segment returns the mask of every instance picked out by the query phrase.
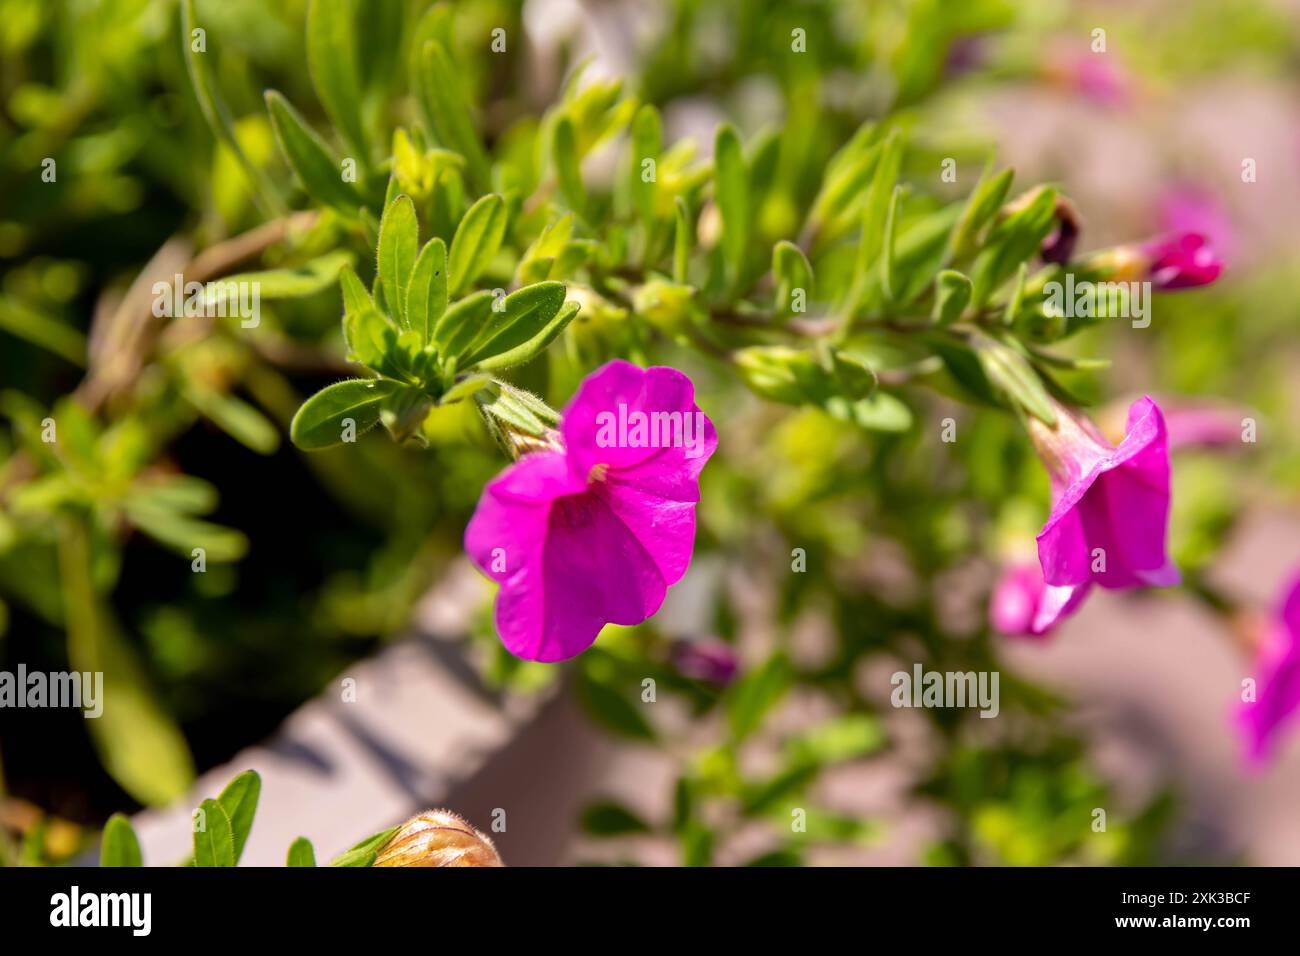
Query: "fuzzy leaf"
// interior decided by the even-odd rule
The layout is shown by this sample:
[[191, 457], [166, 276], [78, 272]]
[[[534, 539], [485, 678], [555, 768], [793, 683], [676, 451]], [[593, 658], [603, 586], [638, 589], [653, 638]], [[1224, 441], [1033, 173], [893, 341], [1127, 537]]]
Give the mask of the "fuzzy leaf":
[[206, 799], [199, 806], [200, 814], [196, 815], [193, 837], [195, 867], [235, 867], [236, 858], [230, 818], [223, 806], [216, 800]]
[[504, 200], [498, 194], [489, 194], [481, 198], [465, 213], [452, 240], [448, 257], [449, 295], [457, 296], [478, 277], [490, 263], [501, 244], [506, 228], [506, 212]]
[[408, 195], [399, 195], [387, 208], [380, 224], [378, 246], [378, 272], [390, 313], [401, 328], [408, 327], [406, 312], [406, 293], [419, 250], [418, 235], [419, 229], [414, 204]]
[[406, 315], [409, 328], [419, 335], [421, 344], [428, 344], [432, 339], [433, 326], [446, 309], [448, 301], [447, 248], [442, 239], [436, 237], [427, 243], [416, 260], [407, 293]]
[[127, 817], [121, 813], [115, 813], [108, 820], [103, 830], [100, 859], [100, 867], [141, 867], [143, 863], [141, 850], [135, 833]]
[[291, 440], [302, 450], [315, 450], [342, 443], [343, 420], [350, 418], [355, 422], [357, 436], [378, 423], [382, 401], [403, 387], [399, 383], [383, 379], [377, 380], [355, 379], [336, 383], [316, 393], [303, 404], [293, 418], [290, 428]]

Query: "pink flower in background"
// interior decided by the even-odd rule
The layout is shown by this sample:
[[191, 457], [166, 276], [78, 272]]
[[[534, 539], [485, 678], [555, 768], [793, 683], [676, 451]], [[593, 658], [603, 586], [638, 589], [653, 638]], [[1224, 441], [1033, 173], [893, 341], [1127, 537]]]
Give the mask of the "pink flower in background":
[[993, 591], [990, 606], [990, 622], [995, 630], [1010, 636], [1044, 636], [1060, 621], [1074, 612], [1082, 603], [1092, 585], [1052, 587], [1045, 583], [1040, 565], [1035, 562], [1016, 562], [1005, 567]]
[[605, 624], [636, 625], [658, 611], [668, 588], [682, 577], [692, 557], [699, 473], [718, 442], [712, 425], [694, 403], [693, 383], [683, 373], [668, 367], [639, 368], [617, 360], [588, 375], [564, 411], [561, 430], [564, 448], [537, 451], [522, 457], [486, 486], [465, 534], [465, 550], [487, 575], [500, 584], [495, 613], [497, 629], [507, 648], [519, 658], [550, 662], [571, 658], [591, 645]]
[[1223, 262], [1203, 234], [1187, 232], [1169, 235], [1143, 244], [1142, 251], [1148, 260], [1147, 277], [1158, 290], [1171, 290], [1203, 286], [1214, 282], [1223, 271]]
[[1090, 52], [1076, 56], [1071, 64], [1071, 79], [1076, 90], [1089, 100], [1107, 107], [1119, 107], [1129, 101], [1131, 93], [1131, 82], [1128, 74], [1118, 63], [1113, 54]]
[[1280, 728], [1293, 720], [1300, 705], [1300, 569], [1290, 577], [1255, 663], [1256, 699], [1251, 702], [1242, 702], [1237, 709], [1237, 722], [1244, 736], [1247, 760], [1257, 765], [1266, 762], [1274, 753]]
[[1127, 433], [1117, 448], [1111, 445], [1092, 422], [1076, 410], [1056, 405], [1058, 424], [1052, 429], [1034, 417], [1029, 420], [1029, 433], [1052, 481], [1054, 504], [1050, 517], [1037, 538], [1040, 563], [1046, 585], [1070, 590], [1053, 598], [1072, 608], [1083, 596], [1077, 592], [1092, 583], [1108, 588], [1175, 585], [1181, 577], [1166, 553], [1166, 540], [1170, 502], [1170, 471], [1167, 432], [1161, 410], [1151, 398], [1145, 396], [1130, 407]]
[[1235, 244], [1235, 229], [1225, 208], [1215, 195], [1195, 185], [1185, 184], [1172, 187], [1163, 194], [1160, 201], [1159, 217], [1161, 230], [1168, 234], [1183, 234], [1190, 233], [1202, 235], [1225, 262], [1232, 259], [1232, 251]]
[[737, 675], [739, 668], [739, 660], [733, 648], [725, 642], [717, 639], [706, 639], [688, 640], [675, 640], [670, 649], [670, 660], [679, 674], [688, 678], [721, 687], [729, 685]]
[[1171, 451], [1192, 448], [1209, 449], [1242, 448], [1243, 421], [1249, 414], [1244, 408], [1223, 403], [1201, 402], [1174, 403], [1166, 405], [1166, 421]]

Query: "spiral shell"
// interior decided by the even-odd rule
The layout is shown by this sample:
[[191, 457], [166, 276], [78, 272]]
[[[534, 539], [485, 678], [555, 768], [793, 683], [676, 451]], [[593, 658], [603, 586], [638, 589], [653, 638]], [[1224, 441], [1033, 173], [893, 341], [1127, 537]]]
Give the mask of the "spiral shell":
[[400, 867], [500, 867], [504, 865], [491, 840], [461, 817], [447, 810], [439, 809], [426, 811], [408, 820], [379, 851], [374, 866]]

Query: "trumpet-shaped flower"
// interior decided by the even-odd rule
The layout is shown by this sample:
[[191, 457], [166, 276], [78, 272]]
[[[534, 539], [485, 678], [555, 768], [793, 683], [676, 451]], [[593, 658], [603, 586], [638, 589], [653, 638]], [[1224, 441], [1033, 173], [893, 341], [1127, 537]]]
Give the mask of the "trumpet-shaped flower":
[[1275, 752], [1277, 734], [1286, 724], [1293, 721], [1300, 706], [1300, 569], [1290, 579], [1279, 604], [1272, 616], [1255, 664], [1256, 693], [1254, 701], [1242, 701], [1237, 710], [1237, 720], [1245, 740], [1247, 758], [1253, 763], [1262, 764]]
[[657, 612], [668, 588], [682, 577], [692, 557], [699, 473], [718, 443], [713, 426], [695, 404], [693, 384], [685, 374], [668, 367], [641, 368], [616, 360], [587, 376], [564, 411], [559, 435], [562, 446], [527, 453], [486, 486], [464, 536], [466, 551], [487, 575], [500, 584], [495, 613], [497, 630], [509, 651], [524, 659], [550, 662], [570, 658], [589, 647], [605, 624], [635, 625]]
[[1037, 419], [1030, 419], [1029, 433], [1047, 468], [1052, 483], [1054, 504], [1049, 519], [1037, 537], [1040, 564], [1047, 587], [1067, 589], [1051, 598], [1072, 609], [1083, 598], [1079, 591], [1094, 583], [1107, 588], [1174, 585], [1181, 577], [1165, 551], [1170, 502], [1170, 471], [1167, 432], [1160, 409], [1152, 399], [1145, 396], [1130, 407], [1126, 436], [1117, 448], [1109, 444], [1094, 424], [1078, 411], [1057, 405], [1057, 426], [1049, 427]]
[[1004, 569], [993, 591], [989, 610], [991, 623], [994, 629], [1009, 636], [1041, 637], [1045, 635], [1060, 621], [1074, 612], [1082, 603], [1091, 585], [1053, 587], [1045, 583], [1041, 568], [1036, 562], [1018, 562], [1009, 565]]

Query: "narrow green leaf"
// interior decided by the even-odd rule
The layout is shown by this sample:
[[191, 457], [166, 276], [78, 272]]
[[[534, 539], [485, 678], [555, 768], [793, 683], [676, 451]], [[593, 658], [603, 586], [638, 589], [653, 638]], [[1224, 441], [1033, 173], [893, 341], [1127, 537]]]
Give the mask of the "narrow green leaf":
[[367, 867], [372, 866], [380, 850], [399, 830], [401, 826], [394, 826], [368, 837], [335, 858], [330, 863], [330, 867]]
[[552, 341], [577, 312], [577, 303], [570, 309], [563, 308], [566, 292], [563, 283], [548, 281], [519, 289], [504, 298], [500, 312], [494, 310], [482, 335], [475, 341], [463, 368], [493, 369], [521, 363], [536, 355]]
[[737, 742], [745, 739], [758, 728], [767, 714], [775, 707], [793, 682], [793, 674], [789, 664], [779, 652], [770, 657], [763, 665], [749, 672], [730, 688], [727, 697], [727, 712], [733, 738]]
[[143, 863], [141, 850], [135, 833], [127, 817], [121, 813], [115, 813], [108, 820], [103, 830], [101, 848], [100, 867], [141, 867]]
[[434, 326], [445, 310], [448, 302], [447, 247], [441, 238], [435, 237], [424, 246], [415, 262], [407, 294], [406, 314], [409, 327], [419, 335], [421, 344], [426, 345], [431, 341]]
[[316, 860], [312, 843], [306, 837], [299, 837], [291, 845], [288, 851], [286, 866], [291, 867], [316, 867]]
[[349, 218], [355, 218], [365, 201], [354, 185], [343, 179], [341, 163], [322, 139], [282, 95], [273, 89], [264, 94], [276, 138], [284, 155], [310, 196], [318, 202], [332, 207]]
[[0, 297], [0, 329], [45, 349], [80, 367], [85, 367], [87, 347], [85, 336], [78, 330], [67, 324], [32, 308], [15, 298], [7, 295]]
[[743, 156], [740, 140], [734, 128], [729, 124], [724, 124], [718, 131], [715, 141], [714, 170], [714, 194], [722, 220], [722, 249], [731, 270], [733, 283], [742, 280], [750, 226], [749, 193], [748, 174]]
[[894, 270], [896, 226], [902, 188], [896, 185], [890, 196], [880, 257], [880, 282], [885, 301], [891, 305], [895, 303], [895, 292], [896, 286]]
[[790, 315], [797, 304], [795, 300], [795, 290], [802, 290], [803, 308], [799, 311], [805, 311], [807, 300], [813, 294], [813, 272], [812, 267], [802, 250], [792, 242], [781, 240], [773, 247], [772, 271], [776, 284], [775, 308], [778, 314], [784, 316]]
[[981, 366], [991, 382], [1005, 393], [1013, 402], [1052, 428], [1056, 425], [1057, 417], [1048, 391], [1028, 360], [1017, 351], [1007, 346], [989, 339], [982, 339], [976, 347]]
[[586, 834], [597, 837], [610, 837], [651, 832], [651, 828], [645, 821], [623, 804], [606, 800], [590, 804], [582, 812], [579, 823], [580, 827]]
[[308, 71], [314, 88], [326, 112], [356, 155], [359, 166], [365, 164], [369, 154], [362, 114], [361, 93], [355, 38], [356, 8], [355, 0], [309, 0], [306, 21], [306, 52]]
[[342, 293], [345, 314], [350, 313], [354, 314], [370, 309], [374, 309], [374, 304], [368, 291], [350, 264], [343, 267], [340, 271], [339, 277]]
[[422, 82], [419, 88], [425, 112], [434, 124], [434, 132], [441, 144], [463, 156], [467, 162], [472, 181], [481, 188], [490, 183], [489, 161], [474, 125], [470, 100], [462, 84], [460, 71], [454, 66], [446, 50], [438, 40], [430, 40], [425, 43], [422, 53]]
[[241, 856], [253, 824], [261, 788], [260, 775], [255, 771], [249, 770], [241, 773], [232, 780], [217, 798], [230, 819], [235, 860], [236, 864]]
[[378, 274], [382, 283], [387, 304], [393, 317], [403, 329], [408, 327], [406, 312], [406, 293], [419, 249], [418, 233], [419, 229], [414, 204], [409, 196], [399, 195], [386, 209], [380, 224], [378, 247]]
[[220, 803], [213, 799], [207, 799], [202, 802], [194, 819], [194, 864], [198, 867], [235, 867], [236, 859], [230, 817]]
[[481, 290], [458, 301], [449, 307], [435, 324], [433, 335], [433, 343], [440, 354], [449, 359], [457, 358], [467, 350], [483, 330], [491, 314], [494, 301], [493, 293], [487, 290]]
[[490, 263], [500, 246], [505, 234], [506, 224], [506, 210], [503, 198], [497, 194], [487, 194], [473, 204], [463, 217], [452, 240], [448, 257], [449, 294], [456, 297], [477, 278]]
[[567, 205], [581, 215], [586, 207], [586, 194], [582, 178], [580, 160], [577, 150], [577, 139], [573, 124], [569, 117], [565, 116], [560, 118], [554, 129], [553, 144], [553, 159], [560, 191]]
[[634, 116], [631, 126], [631, 164], [630, 177], [632, 193], [638, 213], [647, 232], [653, 228], [655, 219], [657, 191], [658, 164], [662, 147], [661, 121], [658, 111], [651, 103], [640, 107]]
[[204, 288], [204, 309], [219, 309], [224, 304], [227, 314], [236, 315], [249, 298], [252, 290], [256, 290], [259, 300], [272, 300], [307, 297], [332, 287], [343, 267], [352, 263], [352, 254], [344, 249], [323, 255], [299, 266], [236, 274], [208, 282]]
[[962, 273], [951, 270], [945, 270], [938, 275], [936, 282], [936, 295], [933, 316], [935, 321], [942, 326], [950, 325], [958, 320], [968, 305], [972, 295], [972, 284], [970, 279]]
[[278, 216], [285, 211], [284, 202], [265, 177], [253, 164], [239, 143], [229, 110], [219, 93], [212, 74], [206, 40], [199, 50], [193, 41], [194, 31], [199, 28], [193, 0], [183, 0], [181, 10], [183, 55], [190, 80], [202, 113], [215, 137], [227, 146], [248, 178], [253, 198], [268, 216]]
[[343, 439], [344, 419], [351, 419], [355, 424], [355, 433], [360, 435], [378, 423], [382, 401], [404, 386], [394, 381], [357, 379], [343, 381], [327, 387], [309, 398], [294, 416], [290, 428], [291, 440], [302, 450], [315, 450], [341, 443]]
[[977, 245], [981, 231], [994, 217], [1001, 208], [1006, 199], [1014, 176], [1013, 170], [1007, 169], [992, 177], [984, 176], [974, 190], [952, 235], [951, 246], [951, 257], [958, 260], [968, 257]]
[[693, 232], [689, 208], [681, 196], [677, 196], [674, 203], [675, 215], [674, 254], [673, 259], [673, 280], [677, 285], [687, 285], [689, 258], [692, 246]]

